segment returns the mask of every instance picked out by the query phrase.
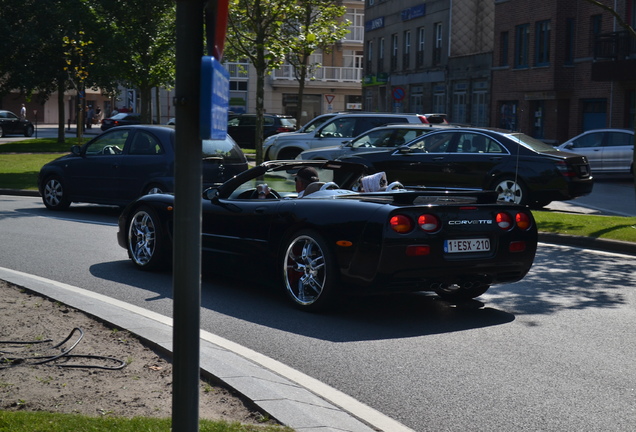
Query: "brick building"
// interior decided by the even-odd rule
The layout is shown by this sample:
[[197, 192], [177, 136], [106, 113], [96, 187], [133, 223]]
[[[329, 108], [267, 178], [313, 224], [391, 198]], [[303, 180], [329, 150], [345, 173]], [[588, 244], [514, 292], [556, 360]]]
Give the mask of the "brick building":
[[[548, 0], [529, 2], [525, 0], [495, 0], [494, 50], [493, 55], [491, 121], [493, 126], [518, 130], [550, 143], [560, 143], [585, 130], [608, 127], [634, 128], [636, 76], [636, 37], [630, 35], [611, 13], [584, 0]], [[615, 9], [622, 20], [633, 27], [636, 23], [636, 0], [601, 0], [607, 5]]]

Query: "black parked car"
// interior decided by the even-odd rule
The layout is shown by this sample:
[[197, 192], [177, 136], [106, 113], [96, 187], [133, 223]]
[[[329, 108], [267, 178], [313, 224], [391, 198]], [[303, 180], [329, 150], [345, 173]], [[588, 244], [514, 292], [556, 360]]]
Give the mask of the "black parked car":
[[[256, 125], [256, 114], [241, 114], [231, 116], [228, 121], [228, 134], [238, 143], [241, 148], [255, 148]], [[264, 114], [263, 139], [273, 135], [284, 132], [293, 132], [296, 130], [295, 119], [290, 116], [270, 114]]]
[[438, 187], [471, 187], [498, 191], [500, 201], [513, 202], [539, 208], [555, 200], [569, 200], [592, 192], [593, 181], [587, 159], [583, 156], [559, 150], [538, 140], [521, 133], [482, 128], [456, 128], [433, 132], [416, 139], [399, 148], [369, 153], [359, 153], [344, 160], [365, 164], [373, 172], [385, 172], [389, 181], [399, 181], [406, 185], [418, 185]]
[[[328, 307], [343, 293], [358, 295], [382, 292], [433, 291], [450, 301], [460, 301], [480, 296], [494, 284], [518, 281], [525, 276], [532, 265], [537, 245], [537, 229], [529, 208], [509, 203], [496, 203], [497, 195], [493, 191], [432, 189], [422, 190], [387, 190], [380, 192], [359, 192], [364, 166], [334, 161], [270, 161], [244, 172], [220, 186], [206, 191], [202, 200], [202, 245], [204, 257], [211, 264], [204, 267], [273, 283], [300, 309], [317, 310]], [[127, 250], [132, 263], [140, 269], [161, 269], [172, 262], [173, 195], [164, 194], [145, 195], [129, 205], [119, 217], [118, 244]], [[302, 198], [297, 198], [295, 176], [302, 167], [316, 168], [318, 181], [308, 185]], [[258, 195], [257, 190], [268, 183], [269, 195]]]
[[104, 131], [117, 126], [130, 125], [141, 124], [141, 119], [140, 114], [134, 113], [119, 113], [111, 117], [103, 119], [100, 129]]
[[[44, 203], [47, 208], [54, 210], [67, 209], [72, 202], [82, 202], [123, 206], [144, 194], [174, 191], [174, 163], [175, 131], [173, 127], [165, 126], [134, 125], [118, 127], [103, 133], [81, 147], [73, 146], [70, 154], [48, 163], [41, 168], [38, 179], [38, 187]], [[226, 140], [203, 140], [203, 180], [202, 189], [223, 182], [248, 168], [246, 158], [242, 151], [228, 135]]]
[[26, 119], [22, 119], [12, 112], [4, 110], [0, 110], [0, 138], [6, 135], [15, 134], [23, 135], [26, 137], [31, 137], [34, 132], [34, 127], [32, 123]]

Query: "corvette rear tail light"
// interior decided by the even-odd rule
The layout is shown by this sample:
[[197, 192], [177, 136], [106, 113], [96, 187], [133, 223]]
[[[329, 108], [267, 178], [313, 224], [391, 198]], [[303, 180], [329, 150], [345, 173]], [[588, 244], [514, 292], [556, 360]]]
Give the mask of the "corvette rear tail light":
[[514, 241], [509, 244], [509, 252], [521, 252], [525, 251], [526, 247], [526, 242], [524, 241]]
[[431, 233], [438, 231], [440, 227], [440, 223], [438, 218], [431, 214], [424, 214], [419, 216], [418, 221], [418, 225], [423, 231]]
[[391, 217], [389, 222], [392, 229], [396, 232], [402, 234], [410, 232], [413, 228], [413, 224], [412, 220], [408, 217], [403, 215], [395, 215]]
[[524, 230], [528, 230], [531, 226], [531, 221], [529, 216], [525, 213], [517, 213], [515, 217], [516, 224], [520, 229]]
[[496, 222], [499, 227], [503, 230], [509, 230], [513, 228], [512, 220], [511, 216], [507, 213], [503, 212], [496, 214]]
[[556, 167], [561, 174], [566, 177], [575, 177], [578, 175], [577, 174], [573, 167], [567, 164], [567, 162], [563, 161], [559, 161], [556, 163]]

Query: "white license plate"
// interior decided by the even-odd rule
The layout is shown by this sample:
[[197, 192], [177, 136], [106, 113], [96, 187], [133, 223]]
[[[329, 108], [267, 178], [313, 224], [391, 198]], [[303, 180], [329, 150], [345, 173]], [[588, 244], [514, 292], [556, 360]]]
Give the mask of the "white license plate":
[[480, 239], [466, 239], [446, 240], [444, 243], [444, 253], [462, 253], [477, 252], [490, 251], [490, 240], [486, 238], [482, 238]]

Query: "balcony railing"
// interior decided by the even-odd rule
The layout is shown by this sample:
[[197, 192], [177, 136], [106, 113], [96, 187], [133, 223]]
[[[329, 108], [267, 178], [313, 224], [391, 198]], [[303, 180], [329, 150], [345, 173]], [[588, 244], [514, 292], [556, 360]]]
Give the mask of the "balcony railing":
[[623, 60], [636, 57], [636, 38], [631, 35], [628, 31], [620, 31], [618, 32], [606, 33], [598, 35], [594, 41], [594, 60]]
[[[325, 66], [314, 69], [307, 76], [307, 81], [338, 82], [361, 82], [362, 76], [362, 68], [350, 67], [332, 67]], [[279, 69], [272, 72], [272, 80], [296, 80], [296, 76], [292, 65], [284, 65]]]
[[239, 80], [245, 80], [249, 79], [249, 63], [235, 63], [229, 62], [231, 63], [225, 63], [223, 64], [226, 69], [229, 73], [230, 79]]

